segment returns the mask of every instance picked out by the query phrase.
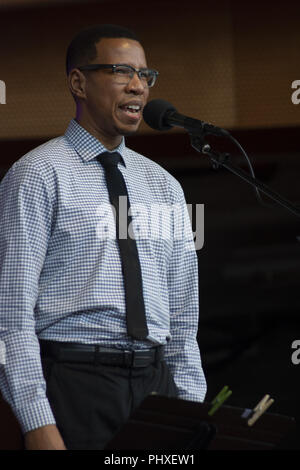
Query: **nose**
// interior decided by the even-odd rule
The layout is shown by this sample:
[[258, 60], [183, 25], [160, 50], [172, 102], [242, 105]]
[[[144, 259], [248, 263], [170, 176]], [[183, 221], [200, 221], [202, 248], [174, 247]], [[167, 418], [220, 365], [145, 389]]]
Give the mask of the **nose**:
[[127, 88], [129, 92], [139, 95], [143, 94], [148, 91], [148, 88], [144, 86], [137, 73], [136, 71], [133, 76], [130, 80], [128, 84], [127, 83]]

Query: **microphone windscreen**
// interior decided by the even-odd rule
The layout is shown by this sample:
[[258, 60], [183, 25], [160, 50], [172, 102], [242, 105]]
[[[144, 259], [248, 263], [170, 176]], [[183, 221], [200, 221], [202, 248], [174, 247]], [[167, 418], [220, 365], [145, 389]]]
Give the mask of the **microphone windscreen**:
[[156, 99], [149, 102], [145, 107], [143, 111], [143, 117], [145, 122], [153, 129], [162, 131], [171, 129], [172, 126], [165, 121], [167, 120], [164, 119], [168, 112], [177, 112], [176, 108], [173, 105], [166, 101], [161, 99]]

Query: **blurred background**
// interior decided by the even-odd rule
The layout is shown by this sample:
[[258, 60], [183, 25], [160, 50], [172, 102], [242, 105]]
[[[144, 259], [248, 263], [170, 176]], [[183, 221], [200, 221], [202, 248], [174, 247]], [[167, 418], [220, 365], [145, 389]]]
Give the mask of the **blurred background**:
[[[160, 71], [158, 82], [151, 91], [150, 98], [162, 98], [172, 103], [180, 113], [226, 128], [242, 145], [251, 159], [256, 177], [296, 205], [300, 205], [300, 105], [292, 103], [293, 81], [300, 80], [300, 31], [299, 27], [300, 3], [288, 0], [284, 2], [223, 0], [177, 2], [160, 0], [127, 2], [115, 0], [82, 1], [0, 0], [0, 78], [6, 85], [6, 104], [0, 104], [0, 178], [14, 162], [31, 149], [55, 136], [63, 134], [74, 113], [74, 105], [67, 88], [65, 73], [65, 52], [70, 40], [79, 30], [97, 23], [112, 23], [124, 25], [137, 33], [145, 49], [149, 66]], [[126, 139], [129, 146], [158, 162], [175, 176], [183, 186], [188, 204], [205, 204], [204, 247], [199, 251], [200, 301], [199, 340], [208, 386], [207, 401], [211, 401], [225, 384], [233, 391], [227, 405], [251, 408], [267, 393], [276, 400], [269, 411], [295, 417], [298, 424], [298, 431], [289, 437], [290, 448], [300, 448], [300, 366], [292, 363], [292, 342], [300, 338], [299, 308], [300, 304], [300, 219], [279, 206], [268, 208], [258, 203], [252, 187], [227, 171], [213, 169], [209, 159], [192, 149], [188, 134], [177, 128], [167, 132], [154, 132], [144, 122], [137, 134]], [[245, 159], [237, 148], [227, 139], [216, 138], [209, 141], [215, 150], [231, 153], [230, 162], [249, 172]]]

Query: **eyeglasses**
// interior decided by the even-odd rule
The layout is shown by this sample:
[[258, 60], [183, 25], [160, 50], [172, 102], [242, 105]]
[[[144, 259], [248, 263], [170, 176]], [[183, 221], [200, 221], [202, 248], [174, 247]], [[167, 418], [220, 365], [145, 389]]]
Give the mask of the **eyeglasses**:
[[115, 76], [116, 83], [121, 84], [128, 84], [133, 77], [136, 72], [142, 83], [144, 87], [152, 87], [155, 83], [157, 77], [159, 73], [156, 71], [151, 69], [145, 68], [138, 70], [131, 66], [126, 64], [90, 64], [84, 66], [76, 67], [81, 71], [94, 71], [102, 69], [110, 69]]

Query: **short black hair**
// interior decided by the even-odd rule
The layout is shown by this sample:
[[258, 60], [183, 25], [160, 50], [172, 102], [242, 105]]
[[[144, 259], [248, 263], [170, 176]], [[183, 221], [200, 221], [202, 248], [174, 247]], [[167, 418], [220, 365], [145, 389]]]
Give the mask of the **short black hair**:
[[92, 26], [78, 33], [72, 40], [68, 47], [66, 57], [66, 70], [67, 74], [75, 67], [88, 64], [97, 57], [96, 44], [103, 38], [123, 38], [132, 39], [140, 42], [138, 38], [134, 32], [124, 27], [112, 24], [101, 24]]

